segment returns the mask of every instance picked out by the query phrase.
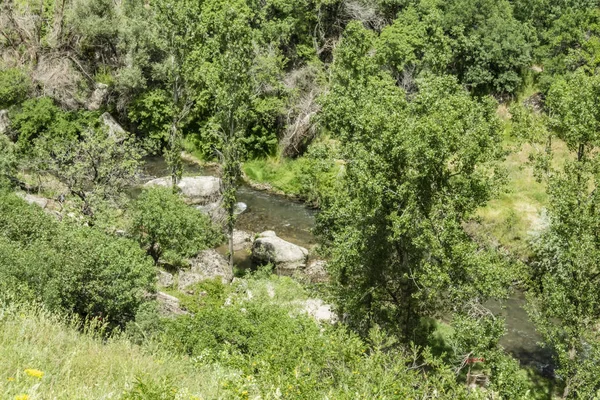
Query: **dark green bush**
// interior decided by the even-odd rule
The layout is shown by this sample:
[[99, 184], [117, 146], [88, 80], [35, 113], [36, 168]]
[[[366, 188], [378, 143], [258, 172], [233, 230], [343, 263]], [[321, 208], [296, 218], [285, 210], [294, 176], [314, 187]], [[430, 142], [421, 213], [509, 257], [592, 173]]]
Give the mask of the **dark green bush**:
[[65, 223], [60, 223], [35, 206], [27, 204], [12, 194], [0, 193], [0, 280], [22, 284], [51, 309], [73, 312], [85, 317], [100, 317], [113, 325], [121, 325], [134, 317], [138, 308], [144, 301], [145, 293], [153, 290], [154, 274], [152, 263], [133, 241], [113, 237], [88, 227], [71, 226]]
[[0, 69], [0, 109], [9, 107], [20, 103], [26, 99], [31, 83], [29, 78], [21, 69], [15, 68], [11, 68], [7, 69]]
[[202, 250], [218, 244], [222, 238], [221, 234], [212, 226], [209, 218], [198, 210], [187, 205], [179, 195], [173, 194], [171, 189], [159, 187], [145, 189], [133, 205], [131, 232], [141, 245], [156, 262], [162, 257], [171, 262], [177, 261], [183, 258], [192, 256]]

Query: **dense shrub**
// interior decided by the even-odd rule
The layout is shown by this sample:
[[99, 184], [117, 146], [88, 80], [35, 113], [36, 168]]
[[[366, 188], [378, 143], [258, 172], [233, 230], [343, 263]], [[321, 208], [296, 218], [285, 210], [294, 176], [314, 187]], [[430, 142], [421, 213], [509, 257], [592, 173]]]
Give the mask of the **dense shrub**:
[[333, 398], [415, 398], [427, 393], [466, 394], [466, 388], [456, 382], [454, 374], [445, 366], [426, 354], [426, 363], [433, 363], [427, 379], [423, 379], [420, 371], [409, 367], [413, 356], [396, 346], [379, 329], [372, 330], [369, 344], [343, 328], [330, 326], [322, 327], [291, 304], [277, 304], [261, 297], [258, 288], [252, 288], [255, 298], [249, 302], [242, 285], [232, 287], [204, 282], [198, 289], [204, 293], [192, 314], [164, 322], [161, 346], [176, 353], [187, 354], [200, 365], [213, 363], [240, 371], [240, 375], [223, 382], [222, 387], [229, 397], [246, 398], [259, 395], [265, 398], [280, 396], [298, 399]]
[[120, 325], [133, 318], [137, 309], [144, 300], [145, 292], [153, 290], [154, 273], [151, 260], [132, 241], [113, 237], [88, 227], [78, 227], [58, 222], [35, 206], [29, 205], [12, 194], [0, 193], [0, 281], [11, 282], [24, 285], [37, 298], [55, 310], [71, 311], [85, 317], [100, 317], [114, 325]]
[[15, 68], [8, 69], [0, 69], [0, 109], [9, 107], [20, 103], [25, 100], [31, 85], [30, 79], [22, 70]]
[[156, 262], [162, 257], [171, 262], [177, 261], [183, 257], [190, 257], [202, 250], [218, 244], [222, 238], [221, 234], [212, 226], [209, 218], [198, 210], [187, 205], [180, 195], [173, 194], [170, 188], [146, 188], [133, 205], [131, 232], [141, 245]]

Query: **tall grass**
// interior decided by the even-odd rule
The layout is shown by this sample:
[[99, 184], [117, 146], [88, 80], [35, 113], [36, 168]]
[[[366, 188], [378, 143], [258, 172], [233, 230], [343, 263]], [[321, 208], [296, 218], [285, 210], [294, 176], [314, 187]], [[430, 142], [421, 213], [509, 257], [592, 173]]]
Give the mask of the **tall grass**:
[[168, 382], [178, 394], [172, 398], [191, 399], [215, 399], [220, 397], [219, 382], [228, 376], [226, 371], [211, 367], [196, 367], [192, 360], [168, 354], [157, 348], [142, 348], [131, 343], [126, 338], [118, 336], [103, 340], [98, 333], [97, 326], [88, 324], [86, 329], [81, 330], [81, 321], [54, 315], [39, 306], [7, 304], [0, 301], [0, 398], [5, 399], [27, 398], [31, 400], [38, 399], [118, 399], [138, 381], [149, 382]]

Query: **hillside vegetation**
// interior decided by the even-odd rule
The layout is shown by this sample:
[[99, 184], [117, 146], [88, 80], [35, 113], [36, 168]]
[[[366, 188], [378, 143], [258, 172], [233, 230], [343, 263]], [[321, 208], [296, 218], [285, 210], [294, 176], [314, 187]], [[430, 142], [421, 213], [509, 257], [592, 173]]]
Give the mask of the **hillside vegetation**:
[[[141, 399], [369, 399], [444, 398], [475, 399], [600, 398], [600, 258], [598, 181], [600, 177], [600, 4], [595, 0], [3, 0], [0, 9], [0, 397], [11, 399], [90, 398]], [[314, 235], [318, 245], [308, 250], [270, 232], [239, 231], [239, 213], [254, 211], [238, 200], [242, 184], [301, 201], [315, 210]], [[525, 308], [551, 360], [524, 369], [520, 351], [507, 352], [500, 344], [507, 330], [504, 320], [486, 307], [512, 298], [516, 290], [526, 294]], [[157, 177], [148, 165], [157, 161], [166, 165]], [[236, 262], [242, 253], [253, 265], [247, 268]]]

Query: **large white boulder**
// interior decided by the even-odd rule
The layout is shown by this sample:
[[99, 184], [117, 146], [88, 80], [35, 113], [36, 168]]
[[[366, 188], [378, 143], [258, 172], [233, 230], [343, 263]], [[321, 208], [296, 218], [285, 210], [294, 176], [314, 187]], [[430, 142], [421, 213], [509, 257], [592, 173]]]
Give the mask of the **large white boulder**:
[[179, 273], [178, 286], [179, 290], [183, 290], [199, 282], [209, 279], [220, 277], [223, 283], [229, 283], [233, 278], [233, 273], [226, 259], [215, 250], [212, 249], [203, 251], [194, 258], [189, 260], [191, 266], [189, 270], [184, 270]]
[[255, 262], [259, 264], [265, 264], [270, 263], [274, 265], [278, 273], [288, 275], [299, 269], [304, 268], [308, 259], [308, 250], [302, 247], [286, 241], [280, 238], [272, 231], [267, 231], [260, 234], [255, 240], [252, 247], [252, 257]]
[[[200, 204], [207, 205], [213, 203], [217, 203], [221, 196], [221, 179], [217, 177], [207, 176], [197, 176], [193, 177], [184, 177], [179, 181], [177, 185], [183, 195], [190, 204]], [[160, 178], [154, 179], [145, 184], [146, 187], [155, 186], [171, 187], [172, 182], [171, 177], [164, 177]]]

